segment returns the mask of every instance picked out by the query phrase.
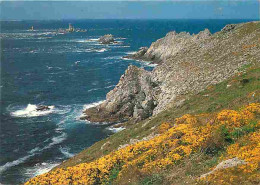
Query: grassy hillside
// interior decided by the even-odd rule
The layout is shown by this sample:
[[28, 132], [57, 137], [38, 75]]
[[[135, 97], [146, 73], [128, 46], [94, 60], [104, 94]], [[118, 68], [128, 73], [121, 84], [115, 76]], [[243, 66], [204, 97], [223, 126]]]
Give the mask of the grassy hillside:
[[[173, 104], [171, 108], [153, 117], [136, 124], [126, 123], [127, 129], [99, 142], [62, 164], [56, 169], [48, 173], [32, 179], [26, 184], [69, 184], [73, 182], [77, 184], [181, 184], [206, 184], [208, 181], [214, 184], [227, 183], [235, 184], [239, 182], [243, 184], [255, 184], [259, 183], [258, 163], [260, 162], [259, 149], [259, 128], [260, 106], [259, 102], [260, 86], [260, 69], [257, 63], [242, 68], [239, 74], [215, 86], [210, 86], [207, 90], [195, 95], [179, 97], [179, 103]], [[247, 162], [246, 164], [231, 168], [224, 169], [210, 175], [203, 179], [198, 179], [201, 175], [210, 171], [220, 162], [235, 157]], [[121, 146], [122, 149], [117, 150]]]
[[[249, 43], [238, 50], [229, 49], [233, 44], [226, 47], [233, 54], [225, 58], [219, 58], [217, 53], [222, 51], [211, 51], [219, 61], [223, 60], [227, 62], [231, 60], [245, 60], [247, 64], [241, 67], [234, 76], [218, 84], [209, 86], [199, 93], [192, 93], [178, 96], [174, 101], [168, 105], [166, 110], [145, 120], [138, 122], [129, 121], [122, 124], [126, 129], [94, 144], [77, 155], [61, 164], [49, 172], [31, 179], [25, 184], [120, 184], [144, 185], [169, 184], [246, 184], [260, 184], [259, 170], [260, 156], [260, 131], [260, 65], [257, 51], [260, 42], [257, 31], [251, 38], [256, 44], [253, 45]], [[259, 30], [259, 23], [247, 23], [242, 31], [236, 32], [237, 42], [247, 43], [248, 39], [239, 40], [240, 36], [244, 38], [254, 30]], [[227, 37], [229, 33], [218, 32], [216, 37]], [[209, 57], [206, 61], [210, 61]]]

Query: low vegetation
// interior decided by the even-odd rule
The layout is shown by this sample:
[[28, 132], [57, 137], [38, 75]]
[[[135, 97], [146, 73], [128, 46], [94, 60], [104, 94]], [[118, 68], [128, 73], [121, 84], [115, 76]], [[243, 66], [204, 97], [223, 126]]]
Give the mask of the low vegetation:
[[151, 174], [155, 171], [160, 172], [174, 167], [174, 165], [182, 163], [185, 158], [189, 158], [194, 154], [203, 152], [206, 155], [213, 155], [222, 152], [219, 160], [230, 159], [236, 157], [245, 162], [237, 167], [220, 170], [203, 178], [198, 178], [198, 181], [207, 181], [221, 184], [236, 182], [240, 182], [241, 178], [246, 177], [247, 184], [259, 183], [259, 177], [260, 147], [258, 146], [260, 142], [260, 122], [258, 119], [260, 115], [260, 103], [253, 103], [243, 107], [238, 111], [225, 109], [218, 113], [202, 114], [194, 115], [186, 114], [181, 117], [176, 119], [174, 123], [162, 123], [159, 128], [160, 135], [146, 141], [141, 141], [113, 152], [89, 163], [84, 163], [71, 167], [56, 170], [39, 176], [30, 180], [25, 184], [108, 184], [114, 181], [119, 184], [123, 184], [128, 181], [129, 174], [135, 173], [139, 176], [145, 176]]
[[[113, 135], [108, 138], [97, 143], [62, 164], [53, 170], [47, 173], [31, 179], [24, 184], [125, 184], [142, 185], [163, 184], [260, 184], [259, 166], [260, 162], [260, 134], [259, 130], [260, 126], [260, 105], [259, 100], [260, 88], [260, 69], [257, 61], [250, 65], [244, 66], [237, 75], [219, 84], [209, 87], [205, 90], [195, 95], [185, 95], [177, 97], [177, 101], [182, 103], [174, 103], [166, 110], [157, 115], [135, 124], [129, 122], [125, 123], [127, 129]], [[241, 162], [237, 165], [226, 168], [221, 168], [214, 170], [220, 163], [229, 159], [237, 159]]]

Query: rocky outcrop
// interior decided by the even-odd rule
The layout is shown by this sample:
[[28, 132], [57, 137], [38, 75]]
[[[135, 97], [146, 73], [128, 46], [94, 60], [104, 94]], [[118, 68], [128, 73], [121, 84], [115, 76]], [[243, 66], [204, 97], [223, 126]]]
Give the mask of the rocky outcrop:
[[122, 75], [118, 84], [114, 89], [107, 94], [105, 102], [96, 107], [94, 107], [85, 111], [86, 116], [81, 119], [87, 119], [93, 122], [102, 122], [107, 121], [111, 122], [122, 121], [131, 117], [137, 120], [145, 119], [153, 114], [153, 110], [157, 103], [154, 97], [158, 93], [155, 87], [159, 86], [151, 81], [151, 73], [149, 72], [131, 65], [129, 66], [124, 75]]
[[236, 24], [230, 24], [228, 25], [227, 25], [220, 31], [225, 32], [229, 32], [233, 30], [234, 28], [235, 30]]
[[154, 42], [149, 49], [142, 49], [138, 54], [142, 59], [147, 58], [161, 63], [150, 72], [131, 66], [127, 69], [125, 74], [121, 78], [117, 86], [107, 94], [106, 101], [99, 106], [86, 110], [84, 119], [96, 122], [108, 121], [113, 122], [131, 119], [140, 120], [156, 114], [166, 109], [171, 103], [178, 104], [176, 98], [180, 96], [197, 93], [201, 91], [210, 85], [218, 83], [234, 75], [242, 66], [251, 62], [260, 61], [260, 54], [259, 50], [260, 44], [259, 39], [260, 37], [259, 22], [250, 22], [252, 23], [241, 24], [237, 25], [227, 32], [228, 28], [212, 35], [207, 29], [195, 35], [191, 35], [188, 33], [182, 33], [170, 32], [165, 37]]
[[108, 35], [105, 35], [101, 37], [100, 37], [98, 41], [102, 44], [110, 44], [115, 42], [114, 37], [113, 39], [113, 35], [110, 34], [106, 34]]
[[211, 171], [207, 173], [200, 176], [200, 178], [204, 178], [207, 177], [207, 176], [212, 174], [219, 170], [226, 169], [226, 168], [230, 168], [245, 164], [247, 163], [243, 160], [241, 160], [236, 157], [234, 158], [223, 161], [216, 166], [216, 168], [215, 168]]
[[158, 64], [172, 56], [180, 51], [184, 48], [189, 46], [190, 45], [203, 40], [209, 38], [211, 34], [209, 30], [205, 28], [205, 30], [196, 35], [190, 35], [190, 34], [186, 32], [176, 33], [175, 31], [171, 32], [168, 33], [165, 37], [160, 39], [153, 43], [152, 44], [149, 48], [143, 47], [136, 53], [132, 55], [126, 57], [126, 58], [139, 59], [137, 60], [151, 61]]
[[36, 107], [36, 111], [43, 111], [50, 110], [50, 107], [48, 106], [43, 105], [39, 105]]
[[126, 56], [122, 57], [125, 58], [129, 58], [137, 60], [147, 60], [144, 58], [144, 54], [147, 52], [148, 48], [149, 47], [141, 47], [136, 53]]

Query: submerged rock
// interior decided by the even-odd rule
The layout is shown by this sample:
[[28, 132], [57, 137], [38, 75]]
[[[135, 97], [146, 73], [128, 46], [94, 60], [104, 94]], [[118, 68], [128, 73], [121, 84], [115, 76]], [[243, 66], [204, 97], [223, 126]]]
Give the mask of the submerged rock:
[[36, 111], [41, 111], [50, 110], [50, 107], [48, 106], [43, 105], [39, 105], [36, 107]]
[[112, 34], [108, 34], [106, 35], [105, 35], [101, 37], [100, 37], [98, 41], [102, 44], [109, 44], [114, 43], [115, 40], [114, 39]]

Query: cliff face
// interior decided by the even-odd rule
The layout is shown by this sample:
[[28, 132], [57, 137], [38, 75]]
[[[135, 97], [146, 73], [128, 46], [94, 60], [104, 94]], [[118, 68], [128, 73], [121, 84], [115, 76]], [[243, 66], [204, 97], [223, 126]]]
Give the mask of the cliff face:
[[228, 25], [219, 32], [212, 35], [207, 29], [195, 35], [191, 35], [187, 33], [182, 33], [170, 32], [165, 37], [154, 42], [149, 49], [144, 50], [134, 57], [135, 59], [150, 60], [160, 64], [151, 72], [146, 71], [133, 66], [129, 67], [121, 78], [117, 86], [107, 94], [106, 100], [103, 104], [85, 111], [86, 116], [82, 119], [87, 119], [91, 121], [98, 122], [108, 121], [113, 122], [131, 119], [140, 120], [156, 114], [167, 108], [170, 103], [177, 103], [176, 98], [180, 95], [193, 94], [199, 92], [204, 89], [209, 85], [218, 83], [237, 73], [239, 68], [244, 65], [256, 61], [260, 61], [260, 54], [259, 50], [260, 38], [260, 22], [249, 23], [236, 25]]
[[113, 122], [122, 121], [131, 117], [137, 119], [143, 119], [148, 117], [152, 115], [154, 107], [156, 106], [156, 102], [154, 98], [156, 93], [156, 84], [152, 82], [151, 77], [151, 72], [139, 68], [133, 65], [129, 66], [124, 75], [122, 75], [119, 82], [116, 87], [107, 94], [105, 102], [98, 106], [87, 110], [85, 112], [86, 115], [90, 115], [89, 117], [87, 116], [85, 118], [95, 122], [99, 122], [106, 121]]
[[170, 32], [163, 38], [159, 39], [155, 42], [151, 44], [150, 48], [144, 47], [140, 48], [140, 50], [136, 53], [132, 55], [131, 55], [127, 57], [130, 58], [142, 60], [147, 61], [151, 61], [154, 63], [161, 63], [173, 56], [177, 53], [183, 50], [183, 48], [187, 48], [191, 45], [202, 41], [205, 39], [209, 38], [211, 34], [209, 30], [205, 28], [205, 30], [196, 35], [190, 35], [190, 34], [186, 32], [176, 33], [175, 31], [171, 32]]

